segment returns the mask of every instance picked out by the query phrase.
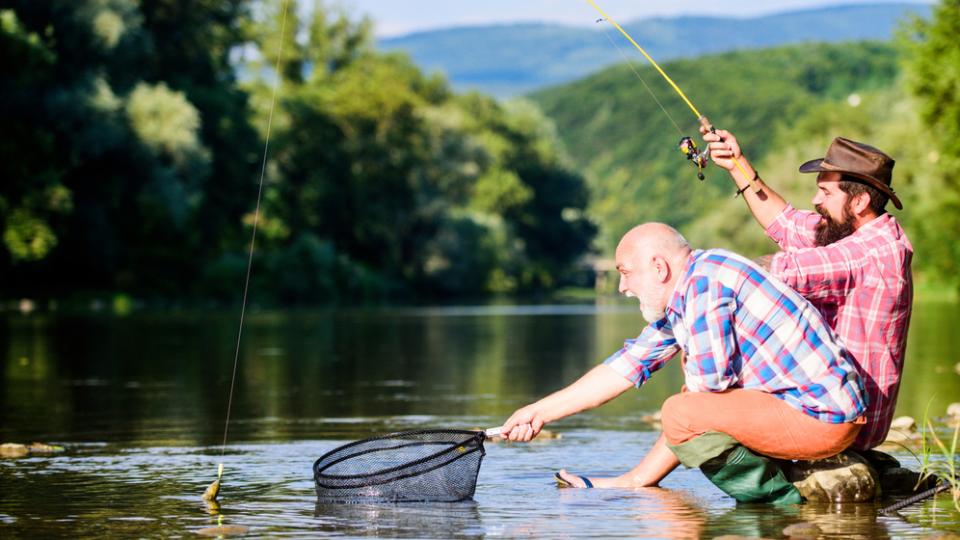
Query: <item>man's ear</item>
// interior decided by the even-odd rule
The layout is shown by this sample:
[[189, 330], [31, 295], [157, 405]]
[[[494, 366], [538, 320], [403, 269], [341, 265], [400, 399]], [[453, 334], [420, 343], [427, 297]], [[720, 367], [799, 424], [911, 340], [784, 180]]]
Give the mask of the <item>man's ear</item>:
[[860, 216], [867, 212], [871, 202], [871, 198], [869, 194], [864, 192], [850, 198], [850, 207], [854, 215]]
[[670, 268], [668, 263], [664, 257], [657, 255], [653, 257], [653, 264], [656, 271], [658, 280], [662, 283], [666, 283], [669, 279], [670, 275]]

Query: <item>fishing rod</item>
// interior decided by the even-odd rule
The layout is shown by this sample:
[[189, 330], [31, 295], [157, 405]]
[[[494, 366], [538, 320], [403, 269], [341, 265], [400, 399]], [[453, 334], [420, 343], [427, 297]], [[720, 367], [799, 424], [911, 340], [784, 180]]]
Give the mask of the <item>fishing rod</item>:
[[[699, 111], [681, 89], [649, 54], [631, 37], [629, 33], [607, 14], [603, 10], [594, 0], [584, 0], [589, 4], [601, 15], [603, 19], [611, 23], [651, 64], [656, 70], [669, 84], [694, 114], [702, 127], [711, 133], [717, 134], [716, 129], [706, 116]], [[685, 136], [680, 139], [679, 148], [698, 169], [697, 175], [700, 180], [705, 179], [702, 172], [709, 158], [709, 149], [701, 153], [691, 137]], [[752, 177], [748, 175], [738, 159], [731, 156], [735, 165], [744, 177], [748, 179], [749, 185], [757, 194], [762, 189], [757, 182], [758, 176]], [[719, 141], [723, 142], [725, 138], [721, 137]]]

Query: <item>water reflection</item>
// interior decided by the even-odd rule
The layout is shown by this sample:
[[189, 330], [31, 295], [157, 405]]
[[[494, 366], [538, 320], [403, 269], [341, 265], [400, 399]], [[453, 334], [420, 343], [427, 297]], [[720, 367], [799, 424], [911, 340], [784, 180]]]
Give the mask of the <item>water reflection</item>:
[[375, 504], [328, 504], [317, 502], [314, 511], [317, 532], [344, 535], [371, 536], [384, 536], [404, 538], [482, 538], [488, 533], [482, 524], [477, 502], [468, 501], [457, 503]]
[[[941, 503], [920, 504], [897, 517], [877, 517], [874, 505], [779, 508], [733, 504], [694, 470], [680, 469], [658, 490], [557, 490], [551, 472], [563, 467], [601, 476], [619, 473], [636, 463], [657, 437], [640, 417], [655, 412], [681, 382], [681, 372], [671, 366], [660, 372], [639, 392], [630, 392], [603, 407], [552, 426], [564, 438], [528, 445], [488, 445], [474, 503], [463, 505], [319, 505], [315, 499], [310, 466], [319, 455], [343, 443], [381, 433], [427, 427], [473, 428], [495, 426], [518, 406], [565, 385], [637, 333], [643, 323], [635, 307], [499, 307], [491, 308], [427, 308], [255, 314], [248, 319], [225, 460], [227, 467], [219, 512], [205, 507], [198, 496], [214, 477], [220, 455], [236, 328], [234, 313], [73, 317], [56, 315], [9, 316], [0, 320], [0, 442], [54, 441], [68, 447], [64, 455], [0, 461], [0, 537], [113, 536], [179, 536], [223, 522], [250, 527], [251, 535], [275, 537], [317, 534], [446, 538], [468, 536], [711, 538], [725, 534], [779, 537], [788, 523], [816, 522], [828, 537], [920, 538], [935, 530], [960, 527], [960, 518]], [[960, 394], [952, 326], [960, 312], [957, 304], [930, 304], [915, 308], [898, 413], [920, 417], [932, 396], [931, 410], [941, 411]], [[912, 464], [908, 453], [897, 456]]]

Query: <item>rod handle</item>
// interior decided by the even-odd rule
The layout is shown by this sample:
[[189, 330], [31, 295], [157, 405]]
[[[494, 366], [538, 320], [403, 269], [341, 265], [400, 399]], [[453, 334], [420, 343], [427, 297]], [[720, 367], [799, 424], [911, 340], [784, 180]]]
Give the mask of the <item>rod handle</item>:
[[[756, 177], [752, 177], [748, 175], [739, 161], [739, 159], [734, 159], [734, 163], [742, 174], [746, 177], [751, 188], [755, 193], [760, 193], [762, 189], [756, 180]], [[705, 115], [701, 115], [698, 119], [701, 126], [708, 131], [712, 133], [716, 133], [716, 128]], [[720, 137], [720, 142], [724, 142], [726, 140], [722, 137]]]

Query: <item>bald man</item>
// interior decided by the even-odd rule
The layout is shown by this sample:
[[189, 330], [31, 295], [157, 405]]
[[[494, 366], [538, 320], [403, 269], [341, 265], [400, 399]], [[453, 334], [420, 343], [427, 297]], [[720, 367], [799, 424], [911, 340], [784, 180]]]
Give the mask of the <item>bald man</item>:
[[589, 478], [560, 471], [557, 482], [570, 487], [633, 487], [654, 486], [681, 463], [701, 469], [714, 484], [739, 501], [798, 503], [803, 499], [769, 457], [780, 459], [819, 459], [839, 453], [853, 442], [861, 428], [866, 407], [862, 382], [851, 358], [814, 307], [782, 282], [775, 280], [754, 262], [726, 250], [692, 250], [677, 230], [661, 223], [646, 223], [627, 232], [615, 251], [621, 294], [638, 299], [643, 317], [649, 322], [638, 337], [569, 386], [515, 412], [502, 427], [503, 436], [512, 441], [530, 441], [545, 424], [603, 404], [633, 386], [639, 387], [683, 348], [685, 391], [669, 398], [662, 407], [663, 434], [639, 464], [626, 474], [613, 478]]

